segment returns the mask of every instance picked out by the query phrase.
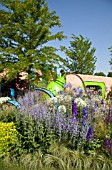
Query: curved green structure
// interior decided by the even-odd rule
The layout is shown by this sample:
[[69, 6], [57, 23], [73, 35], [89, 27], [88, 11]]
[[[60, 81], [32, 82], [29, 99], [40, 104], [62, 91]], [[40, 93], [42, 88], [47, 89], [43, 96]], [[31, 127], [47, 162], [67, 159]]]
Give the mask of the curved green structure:
[[64, 76], [60, 77], [58, 77], [55, 82], [53, 81], [50, 82], [47, 87], [47, 90], [51, 91], [55, 96], [57, 96], [59, 91], [63, 91], [64, 90], [63, 86], [66, 81]]
[[[92, 90], [95, 91], [101, 90], [101, 94], [100, 94], [103, 99], [105, 96], [105, 91], [106, 93], [105, 89], [105, 85], [104, 82], [100, 82], [88, 81], [84, 81], [84, 83], [87, 89], [89, 89], [91, 92]], [[83, 84], [82, 87], [84, 90]]]

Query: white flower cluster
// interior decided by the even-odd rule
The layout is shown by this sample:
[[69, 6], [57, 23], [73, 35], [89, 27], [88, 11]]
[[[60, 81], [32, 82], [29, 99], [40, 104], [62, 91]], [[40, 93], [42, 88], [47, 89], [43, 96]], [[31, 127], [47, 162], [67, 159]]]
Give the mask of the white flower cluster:
[[68, 103], [72, 101], [72, 97], [69, 95], [65, 96], [64, 96], [63, 100], [65, 101], [63, 102], [67, 102], [65, 103], [69, 102]]
[[57, 98], [55, 97], [50, 98], [48, 101], [47, 99], [47, 104], [49, 105], [53, 105], [57, 103]]
[[83, 100], [80, 98], [76, 98], [74, 102], [76, 102], [77, 106], [79, 107], [83, 107], [87, 106], [87, 103]]
[[47, 100], [47, 104], [50, 105], [52, 105], [58, 103], [70, 103], [72, 101], [72, 97], [69, 95], [58, 95], [57, 97], [49, 98], [51, 99]]
[[9, 97], [0, 97], [0, 104], [2, 104], [9, 100], [11, 100], [11, 98]]
[[62, 95], [58, 95], [57, 98], [57, 99], [59, 103], [63, 102], [64, 96], [65, 95], [60, 94]]
[[66, 107], [64, 105], [60, 105], [58, 108], [58, 111], [62, 113], [65, 113], [66, 111]]

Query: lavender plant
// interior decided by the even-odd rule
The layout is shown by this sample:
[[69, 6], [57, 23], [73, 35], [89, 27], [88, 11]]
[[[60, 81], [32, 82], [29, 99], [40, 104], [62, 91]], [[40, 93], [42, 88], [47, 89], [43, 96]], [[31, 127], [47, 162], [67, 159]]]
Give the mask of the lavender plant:
[[55, 134], [53, 139], [57, 140], [59, 142], [69, 142], [72, 147], [77, 144], [75, 143], [80, 143], [84, 142], [87, 138], [88, 131], [92, 122], [91, 117], [92, 116], [88, 114], [88, 108], [86, 108], [87, 105], [85, 101], [79, 97], [77, 98], [73, 96], [72, 96], [68, 93], [62, 93], [58, 95], [58, 96], [46, 101], [41, 101], [37, 95], [38, 99], [37, 105], [34, 101], [33, 101], [35, 97], [34, 96], [38, 94], [34, 92], [30, 92], [23, 97], [18, 99], [19, 103], [22, 103], [21, 111], [23, 115], [25, 111], [29, 113], [28, 114], [32, 116], [33, 118], [37, 120], [38, 124], [41, 124], [41, 127], [46, 126], [47, 129], [49, 134]]

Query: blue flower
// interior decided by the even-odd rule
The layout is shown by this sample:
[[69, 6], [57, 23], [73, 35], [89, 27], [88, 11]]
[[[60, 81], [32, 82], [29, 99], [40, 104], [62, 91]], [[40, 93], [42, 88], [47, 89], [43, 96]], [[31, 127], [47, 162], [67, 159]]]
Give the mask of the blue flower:
[[72, 87], [72, 85], [69, 81], [69, 83], [65, 83], [63, 86], [63, 88], [67, 88]]
[[101, 102], [102, 106], [104, 104], [104, 100], [102, 98]]
[[88, 119], [88, 112], [86, 107], [83, 108], [83, 113], [82, 118], [86, 119], [87, 117]]
[[85, 126], [88, 124], [86, 123], [85, 120], [86, 119], [88, 118], [88, 112], [86, 107], [83, 107], [83, 111], [82, 120], [82, 125]]
[[91, 142], [94, 131], [93, 126], [92, 126], [90, 127], [89, 127], [86, 138], [88, 142]]
[[72, 102], [72, 114], [73, 116], [77, 116], [78, 113], [76, 108], [76, 104], [73, 100]]
[[83, 118], [82, 121], [83, 126], [86, 126], [87, 124]]

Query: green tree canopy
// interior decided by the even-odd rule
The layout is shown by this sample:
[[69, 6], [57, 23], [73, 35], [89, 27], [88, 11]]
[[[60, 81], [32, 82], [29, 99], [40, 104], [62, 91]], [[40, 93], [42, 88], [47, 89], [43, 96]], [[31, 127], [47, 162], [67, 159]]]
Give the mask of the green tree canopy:
[[0, 11], [0, 60], [1, 64], [0, 65], [0, 69], [6, 68], [8, 72], [8, 77], [10, 78], [14, 78], [21, 71], [29, 71], [33, 63], [33, 67], [40, 70], [44, 71], [46, 60], [50, 68], [60, 61], [64, 61], [60, 56], [56, 54], [57, 49], [52, 46], [47, 46], [47, 42], [54, 40], [62, 40], [64, 37], [62, 30], [54, 34], [53, 34], [51, 30], [54, 27], [62, 27], [59, 17], [57, 16], [55, 11], [51, 12], [49, 12], [48, 3], [44, 0], [2, 0], [0, 3], [3, 7]]
[[112, 77], [112, 72], [108, 72], [107, 77]]
[[102, 72], [97, 72], [93, 75], [100, 76], [105, 76], [106, 78], [106, 75]]
[[67, 48], [62, 46], [61, 48], [63, 52], [64, 51], [68, 57], [69, 58], [66, 58], [67, 63], [66, 65], [70, 70], [71, 71], [76, 72], [74, 73], [87, 74], [93, 74], [93, 73], [95, 69], [96, 57], [94, 56], [95, 50], [95, 48], [91, 48], [92, 43], [91, 42], [88, 38], [85, 39], [81, 34], [79, 37], [74, 35], [73, 33], [72, 37], [72, 41], [70, 41], [70, 46], [67, 50]]
[[[110, 55], [112, 56], [112, 47], [109, 48], [111, 54]], [[111, 58], [109, 62], [112, 67], [112, 58]]]

